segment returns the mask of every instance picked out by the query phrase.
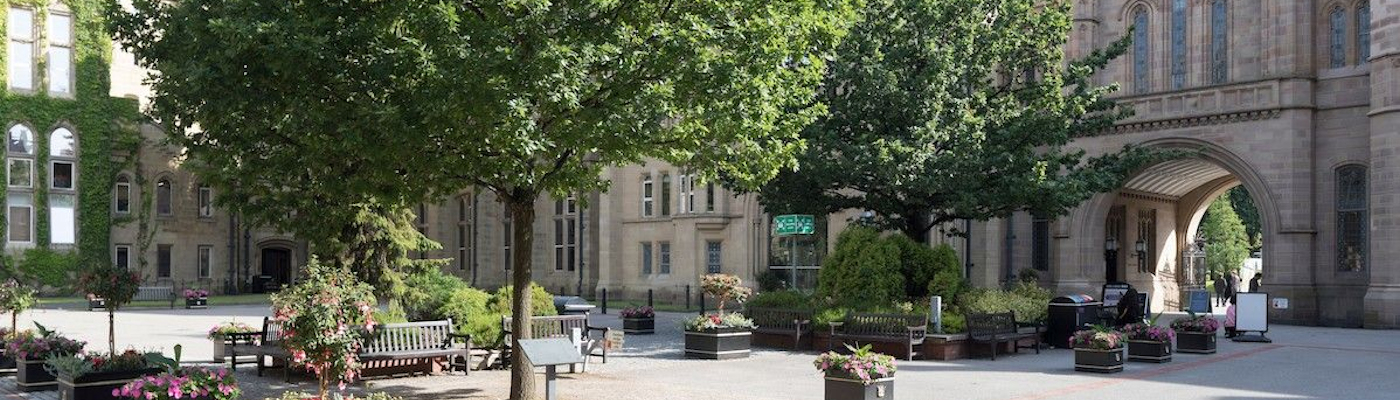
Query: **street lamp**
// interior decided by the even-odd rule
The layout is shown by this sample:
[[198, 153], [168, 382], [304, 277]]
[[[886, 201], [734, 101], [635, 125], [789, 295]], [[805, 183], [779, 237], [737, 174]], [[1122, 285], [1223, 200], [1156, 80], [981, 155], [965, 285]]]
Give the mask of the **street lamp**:
[[1106, 239], [1105, 244], [1106, 281], [1109, 283], [1118, 282], [1116, 264], [1118, 249], [1118, 240], [1114, 237], [1111, 236]]
[[1146, 244], [1144, 240], [1138, 239], [1135, 243], [1135, 249], [1138, 260], [1139, 272], [1144, 273], [1149, 272], [1145, 263], [1147, 257], [1146, 254]]

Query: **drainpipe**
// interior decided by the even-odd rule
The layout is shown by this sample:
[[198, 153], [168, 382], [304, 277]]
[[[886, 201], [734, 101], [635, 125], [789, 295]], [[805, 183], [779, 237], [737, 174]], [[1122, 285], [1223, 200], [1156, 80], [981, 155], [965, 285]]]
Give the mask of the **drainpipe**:
[[963, 278], [969, 281], [972, 273], [972, 264], [971, 259], [972, 255], [971, 251], [972, 235], [971, 233], [972, 229], [972, 219], [964, 219], [964, 229], [965, 241], [964, 245], [965, 249], [964, 254], [964, 273]]
[[250, 243], [251, 235], [247, 226], [243, 226], [243, 269], [245, 278], [251, 278], [250, 263]]
[[471, 250], [469, 255], [470, 259], [471, 277], [471, 286], [477, 287], [477, 277], [478, 265], [476, 256], [477, 252], [479, 229], [477, 222], [479, 198], [480, 193], [474, 189], [472, 194], [471, 229], [472, 233], [471, 242]]
[[236, 265], [237, 261], [237, 222], [236, 217], [232, 212], [229, 216], [228, 249], [228, 281], [226, 282], [225, 289], [227, 293], [238, 294], [239, 290], [237, 283], [238, 279], [237, 269]]
[[1006, 222], [1005, 248], [1004, 261], [1004, 267], [1005, 271], [1004, 282], [1009, 283], [1014, 279], [1014, 244], [1015, 234], [1014, 230], [1015, 226], [1015, 214], [1013, 213], [1007, 217]]

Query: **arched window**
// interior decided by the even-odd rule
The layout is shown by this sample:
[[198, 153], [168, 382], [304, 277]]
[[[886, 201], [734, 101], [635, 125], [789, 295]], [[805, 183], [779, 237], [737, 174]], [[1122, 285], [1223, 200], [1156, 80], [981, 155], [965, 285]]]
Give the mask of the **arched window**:
[[1357, 64], [1366, 64], [1370, 56], [1370, 31], [1371, 13], [1368, 4], [1362, 3], [1357, 11]]
[[1364, 271], [1367, 265], [1368, 193], [1366, 167], [1359, 165], [1349, 165], [1337, 169], [1336, 195], [1337, 229], [1337, 261], [1339, 271]]
[[1330, 68], [1339, 68], [1345, 66], [1346, 62], [1345, 43], [1347, 37], [1346, 32], [1346, 25], [1345, 10], [1340, 6], [1335, 6], [1330, 13], [1330, 24], [1329, 28]]
[[113, 202], [113, 209], [116, 214], [129, 214], [131, 205], [132, 193], [130, 180], [127, 175], [123, 174], [117, 177], [114, 185]]
[[51, 188], [61, 190], [74, 190], [76, 186], [76, 164], [77, 144], [75, 136], [69, 129], [61, 127], [56, 129], [51, 133], [49, 145], [50, 149], [50, 178]]
[[1187, 23], [1186, 8], [1186, 0], [1172, 0], [1172, 12], [1171, 28], [1172, 32], [1171, 43], [1171, 60], [1172, 88], [1179, 89], [1184, 87], [1186, 79], [1186, 27]]
[[166, 178], [161, 178], [156, 184], [155, 192], [156, 202], [157, 214], [161, 216], [168, 216], [173, 215], [173, 207], [172, 202], [173, 193], [172, 184], [170, 180]]
[[1135, 93], [1147, 93], [1150, 89], [1150, 57], [1149, 34], [1148, 15], [1145, 8], [1141, 7], [1132, 12], [1133, 26], [1133, 79]]
[[1211, 73], [1212, 83], [1221, 84], [1228, 82], [1228, 38], [1229, 34], [1228, 15], [1228, 6], [1225, 0], [1213, 0], [1211, 7]]
[[56, 3], [49, 7], [46, 24], [47, 54], [47, 66], [48, 91], [52, 96], [61, 97], [71, 97], [73, 93], [73, 46], [73, 17], [68, 8], [61, 3]]

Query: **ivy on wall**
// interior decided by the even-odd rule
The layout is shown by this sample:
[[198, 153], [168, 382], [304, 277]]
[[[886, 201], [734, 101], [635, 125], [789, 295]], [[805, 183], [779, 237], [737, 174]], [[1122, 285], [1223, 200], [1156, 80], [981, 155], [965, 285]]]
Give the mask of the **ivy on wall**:
[[[66, 250], [51, 246], [49, 229], [48, 182], [49, 134], [58, 126], [68, 126], [74, 131], [78, 148], [77, 177], [77, 233], [76, 256], [78, 265], [88, 268], [110, 264], [111, 189], [116, 173], [123, 166], [113, 160], [114, 151], [134, 155], [140, 142], [135, 127], [142, 117], [136, 100], [110, 97], [110, 68], [112, 56], [112, 42], [106, 31], [101, 11], [113, 0], [63, 0], [73, 17], [75, 93], [74, 98], [55, 98], [47, 95], [47, 76], [37, 81], [40, 90], [33, 94], [17, 94], [4, 90], [0, 100], [0, 129], [7, 129], [12, 123], [23, 123], [33, 127], [36, 145], [34, 191], [34, 234], [36, 247], [43, 249]], [[35, 32], [43, 32], [49, 5], [48, 0], [0, 0], [0, 33], [5, 33], [9, 6], [27, 7], [36, 13]], [[47, 71], [44, 57], [37, 57], [35, 69], [41, 77]], [[45, 48], [48, 40], [41, 35], [35, 43], [37, 49]], [[7, 65], [6, 52], [0, 52], [0, 65]], [[6, 82], [6, 68], [0, 68], [0, 82]], [[5, 198], [4, 185], [0, 185], [0, 199]], [[0, 213], [0, 224], [9, 213]], [[16, 253], [16, 249], [8, 249], [7, 253]]]

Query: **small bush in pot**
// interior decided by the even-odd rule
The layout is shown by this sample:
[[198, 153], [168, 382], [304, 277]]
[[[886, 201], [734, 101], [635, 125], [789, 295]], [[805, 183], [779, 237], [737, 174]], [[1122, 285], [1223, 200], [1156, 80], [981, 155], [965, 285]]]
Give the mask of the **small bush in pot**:
[[649, 334], [654, 333], [655, 319], [655, 314], [653, 308], [645, 305], [640, 307], [628, 307], [623, 309], [619, 315], [623, 322], [623, 332], [633, 334]]
[[1095, 326], [1091, 329], [1078, 331], [1069, 339], [1069, 346], [1075, 350], [1075, 369], [1079, 371], [1110, 373], [1121, 372], [1123, 367], [1123, 355], [1124, 341], [1121, 333], [1103, 326]]
[[1216, 352], [1216, 332], [1221, 328], [1221, 323], [1209, 314], [1199, 315], [1190, 312], [1189, 317], [1173, 321], [1170, 325], [1176, 336], [1177, 342], [1176, 351], [1186, 353], [1212, 354]]
[[45, 360], [45, 369], [57, 378], [60, 398], [72, 400], [112, 400], [117, 398], [113, 390], [141, 376], [159, 373], [160, 369], [148, 362], [150, 355], [129, 349], [120, 354], [51, 356]]
[[86, 343], [63, 337], [45, 328], [41, 325], [36, 324], [38, 333], [33, 334], [17, 335], [7, 342], [6, 353], [14, 356], [16, 360], [16, 385], [22, 390], [41, 390], [57, 385], [56, 377], [45, 369], [45, 360], [51, 357], [76, 355], [81, 352]]
[[893, 381], [896, 370], [894, 357], [873, 352], [869, 344], [860, 348], [845, 346], [852, 354], [846, 355], [835, 352], [828, 352], [820, 355], [813, 363], [816, 368], [824, 374], [825, 384], [825, 398], [829, 400], [840, 399], [872, 399], [893, 397]]

